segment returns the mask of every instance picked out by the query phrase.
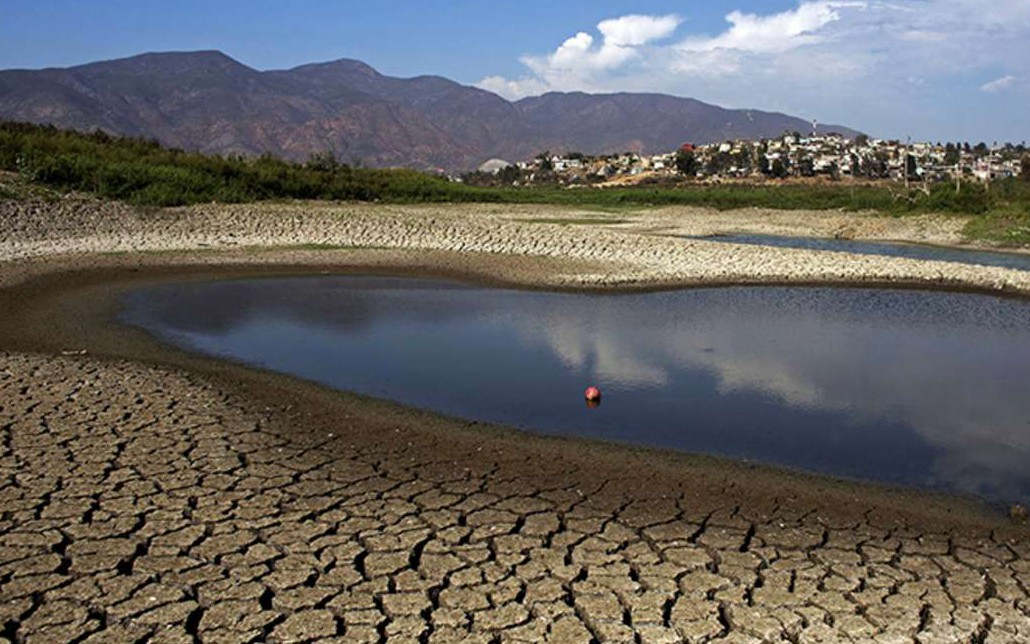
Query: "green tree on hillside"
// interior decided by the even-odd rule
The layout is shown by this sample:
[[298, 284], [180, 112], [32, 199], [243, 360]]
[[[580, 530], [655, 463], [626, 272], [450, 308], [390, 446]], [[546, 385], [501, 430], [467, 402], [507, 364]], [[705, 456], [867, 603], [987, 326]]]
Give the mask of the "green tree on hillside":
[[851, 174], [853, 177], [857, 177], [861, 176], [862, 172], [861, 162], [860, 157], [856, 154], [852, 153], [849, 156], [851, 170]]
[[763, 153], [758, 155], [758, 169], [761, 174], [765, 175], [769, 175], [771, 171], [769, 160], [767, 156]]
[[960, 152], [958, 147], [950, 142], [945, 145], [944, 163], [947, 165], [956, 165], [960, 159]]
[[512, 165], [508, 165], [497, 172], [497, 179], [503, 184], [508, 185], [512, 185], [522, 180], [522, 172], [518, 166]]
[[706, 165], [706, 170], [709, 174], [716, 175], [720, 174], [727, 170], [731, 164], [730, 155], [725, 152], [719, 152], [710, 156]]
[[695, 176], [699, 167], [699, 163], [695, 155], [692, 151], [680, 149], [677, 153], [675, 159], [675, 166], [679, 172], [689, 177]]
[[907, 154], [905, 158], [905, 171], [909, 179], [913, 179], [917, 178], [917, 173], [918, 165], [915, 156], [911, 154]]
[[804, 156], [799, 159], [797, 165], [798, 172], [801, 176], [810, 177], [814, 176], [815, 172], [814, 165], [814, 160], [809, 156]]

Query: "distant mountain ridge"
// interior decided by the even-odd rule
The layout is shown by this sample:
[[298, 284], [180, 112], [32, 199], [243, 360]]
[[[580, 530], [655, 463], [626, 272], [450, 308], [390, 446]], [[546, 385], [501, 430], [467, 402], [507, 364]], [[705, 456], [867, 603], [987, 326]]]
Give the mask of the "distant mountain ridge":
[[[404, 79], [385, 76], [361, 61], [345, 59], [273, 71], [257, 71], [217, 51], [151, 53], [68, 68], [0, 71], [0, 119], [45, 123], [81, 130], [102, 129], [115, 134], [151, 137], [172, 146], [211, 153], [255, 155], [267, 153], [303, 161], [313, 152], [332, 151], [341, 161], [370, 166], [404, 166], [458, 170], [474, 168], [489, 158], [526, 159], [546, 150], [597, 154], [627, 151], [655, 153], [674, 149], [684, 142], [707, 143], [736, 138], [774, 137], [786, 131], [809, 131], [810, 122], [788, 115], [752, 110], [729, 110], [691, 99], [658, 94], [620, 93], [612, 94], [552, 93], [511, 102], [490, 92], [433, 75]], [[853, 137], [857, 132], [843, 126], [820, 126]]]

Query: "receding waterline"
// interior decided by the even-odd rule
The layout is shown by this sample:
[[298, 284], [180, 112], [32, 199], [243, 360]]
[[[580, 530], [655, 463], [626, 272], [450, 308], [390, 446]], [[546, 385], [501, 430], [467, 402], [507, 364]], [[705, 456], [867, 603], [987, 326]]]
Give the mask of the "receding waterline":
[[1030, 254], [957, 248], [897, 242], [801, 237], [760, 234], [740, 233], [697, 236], [685, 236], [685, 238], [728, 243], [824, 251], [846, 252], [858, 254], [940, 261], [962, 264], [988, 266], [1030, 271]]
[[[122, 303], [121, 319], [177, 346], [291, 374], [332, 386], [466, 418], [509, 425], [548, 434], [581, 436], [753, 460], [830, 474], [981, 496], [994, 502], [1030, 501], [1030, 330], [1030, 302], [975, 294], [897, 290], [800, 287], [735, 287], [617, 295], [550, 293], [487, 288], [436, 280], [325, 276], [163, 285], [127, 294]], [[598, 385], [605, 394], [599, 408], [588, 409], [582, 397], [586, 386]]]

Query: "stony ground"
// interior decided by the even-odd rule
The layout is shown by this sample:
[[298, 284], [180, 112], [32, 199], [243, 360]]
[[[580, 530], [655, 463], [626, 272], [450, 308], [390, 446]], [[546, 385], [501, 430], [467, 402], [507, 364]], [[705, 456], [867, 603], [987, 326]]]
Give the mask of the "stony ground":
[[617, 285], [795, 281], [842, 282], [905, 282], [913, 284], [948, 285], [1030, 292], [1030, 273], [999, 268], [799, 249], [760, 247], [678, 238], [674, 235], [749, 232], [957, 243], [964, 220], [955, 217], [929, 216], [898, 218], [841, 212], [748, 210], [725, 213], [699, 208], [672, 208], [612, 215], [542, 206], [494, 205], [487, 204], [407, 206], [320, 203], [217, 205], [142, 212], [120, 205], [69, 197], [55, 203], [0, 201], [0, 261], [74, 254], [161, 252], [193, 249], [216, 250], [299, 247], [318, 248], [373, 248], [423, 252], [438, 251], [602, 262], [606, 266], [597, 272], [558, 271], [546, 278], [547, 285], [601, 287]]
[[1015, 528], [965, 536], [919, 531], [870, 510], [858, 521], [835, 520], [831, 512], [775, 507], [741, 507], [731, 488], [720, 496], [692, 496], [688, 490], [627, 494], [558, 478], [541, 487], [532, 476], [508, 477], [495, 467], [412, 458], [400, 442], [353, 443], [353, 429], [342, 419], [337, 434], [282, 436], [264, 415], [241, 407], [241, 400], [196, 378], [136, 365], [6, 354], [0, 365], [0, 639], [22, 642], [403, 642], [1030, 642], [1030, 542]]

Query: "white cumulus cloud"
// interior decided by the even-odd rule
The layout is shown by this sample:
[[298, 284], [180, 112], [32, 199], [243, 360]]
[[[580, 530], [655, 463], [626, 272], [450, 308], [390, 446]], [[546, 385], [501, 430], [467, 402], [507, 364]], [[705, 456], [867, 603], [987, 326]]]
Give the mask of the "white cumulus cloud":
[[643, 58], [641, 50], [652, 43], [669, 37], [675, 32], [682, 20], [676, 15], [652, 16], [632, 14], [599, 22], [597, 29], [601, 36], [599, 41], [583, 30], [568, 38], [549, 55], [523, 56], [520, 60], [533, 74], [511, 80], [496, 76], [486, 77], [476, 85], [509, 98], [519, 98], [553, 89], [572, 90], [594, 88], [597, 79], [634, 61]]
[[604, 37], [605, 43], [614, 46], [640, 46], [656, 40], [664, 39], [672, 35], [681, 23], [681, 19], [677, 15], [653, 16], [634, 14], [614, 19], [604, 20], [597, 25], [598, 30]]
[[1016, 79], [1013, 75], [1007, 75], [983, 84], [980, 88], [983, 92], [994, 93], [1007, 89], [1013, 84]]
[[795, 9], [768, 15], [760, 15], [732, 11], [725, 17], [729, 27], [722, 33], [714, 36], [694, 35], [668, 43], [661, 43], [673, 36], [684, 21], [679, 15], [654, 16], [633, 14], [601, 21], [597, 26], [598, 38], [583, 30], [568, 38], [549, 54], [524, 56], [520, 59], [530, 73], [515, 80], [492, 76], [483, 79], [476, 85], [510, 98], [518, 98], [549, 90], [574, 90], [601, 91], [613, 88], [612, 78], [619, 78], [625, 85], [617, 89], [641, 89], [631, 85], [665, 73], [711, 77], [735, 73], [745, 62], [744, 57], [757, 54], [782, 53], [823, 41], [822, 29], [841, 18], [841, 9], [865, 9], [866, 2], [820, 0], [813, 2], [803, 2]]
[[[799, 0], [787, 7], [765, 12], [727, 9], [723, 28], [711, 33], [689, 30], [691, 15], [626, 15], [602, 21], [592, 30], [580, 27], [548, 53], [534, 53], [521, 57], [526, 73], [512, 78], [488, 76], [477, 85], [511, 99], [553, 91], [645, 91], [687, 96], [729, 107], [742, 107], [778, 111], [850, 126], [881, 136], [993, 138], [1019, 140], [1030, 128], [1030, 114], [1024, 108], [1028, 86], [1017, 80], [1030, 76], [1030, 0]], [[985, 92], [1012, 103], [1012, 109], [998, 112], [996, 102], [987, 108]], [[1000, 68], [1006, 75], [979, 86], [970, 86], [969, 78], [985, 78]], [[980, 109], [984, 118], [970, 119]]]
[[547, 83], [538, 79], [529, 77], [512, 80], [497, 75], [485, 77], [479, 81], [476, 86], [504, 97], [515, 98], [542, 94], [550, 90]]
[[764, 16], [733, 11], [725, 17], [731, 28], [718, 36], [710, 38], [689, 38], [679, 45], [679, 49], [686, 51], [708, 51], [720, 49], [728, 49], [759, 53], [782, 52], [822, 41], [819, 31], [827, 25], [841, 18], [838, 9], [849, 7], [865, 8], [865, 3], [851, 2], [811, 2], [802, 4], [795, 10]]

